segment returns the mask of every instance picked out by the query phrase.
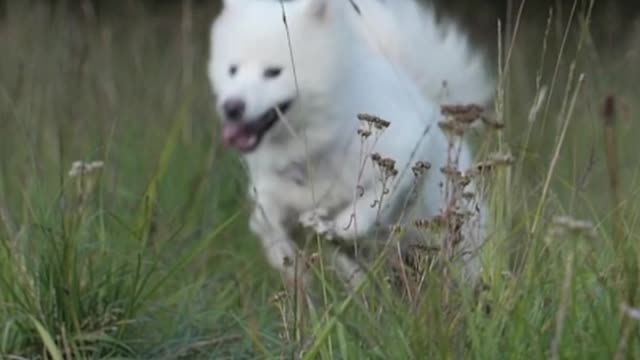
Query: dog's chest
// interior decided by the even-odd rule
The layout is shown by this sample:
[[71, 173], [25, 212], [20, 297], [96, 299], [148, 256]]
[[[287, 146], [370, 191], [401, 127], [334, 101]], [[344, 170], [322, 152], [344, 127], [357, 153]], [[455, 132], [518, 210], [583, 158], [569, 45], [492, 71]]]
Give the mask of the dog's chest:
[[276, 174], [278, 178], [285, 182], [289, 183], [294, 186], [299, 187], [306, 187], [309, 182], [309, 177], [308, 170], [306, 164], [301, 161], [292, 161], [280, 169], [276, 170]]
[[275, 170], [273, 178], [269, 181], [271, 186], [277, 187], [278, 198], [280, 202], [287, 207], [301, 211], [306, 211], [315, 206], [322, 206], [327, 208], [331, 208], [342, 205], [345, 200], [351, 199], [352, 194], [348, 189], [341, 176], [328, 168], [319, 164], [308, 164], [302, 160], [300, 161], [293, 161]]

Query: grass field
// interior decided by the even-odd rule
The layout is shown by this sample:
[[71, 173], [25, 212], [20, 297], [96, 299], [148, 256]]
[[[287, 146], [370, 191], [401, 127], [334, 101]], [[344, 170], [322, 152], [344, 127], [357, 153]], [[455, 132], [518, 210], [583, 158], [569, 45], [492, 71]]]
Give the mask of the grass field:
[[[399, 296], [385, 287], [365, 303], [344, 293], [329, 277], [322, 284], [322, 306], [301, 309], [263, 259], [257, 240], [247, 232], [244, 172], [234, 153], [217, 146], [218, 132], [205, 73], [206, 35], [188, 26], [168, 27], [162, 18], [144, 16], [101, 22], [70, 21], [64, 11], [13, 1], [0, 25], [0, 359], [252, 359], [256, 358], [385, 359], [623, 359], [640, 358], [640, 205], [639, 110], [640, 102], [640, 32], [613, 47], [595, 46], [580, 12], [572, 18], [539, 23], [521, 22], [503, 42], [501, 55], [504, 78], [497, 101], [497, 115], [507, 126], [501, 133], [489, 132], [477, 141], [479, 159], [494, 151], [513, 153], [515, 163], [487, 174], [493, 219], [483, 277], [485, 289], [475, 297], [467, 289], [449, 290], [435, 271], [426, 273], [429, 285], [409, 298]], [[74, 161], [103, 161], [103, 166], [83, 177], [68, 175]], [[382, 269], [371, 276], [374, 283], [384, 284], [386, 274]]]

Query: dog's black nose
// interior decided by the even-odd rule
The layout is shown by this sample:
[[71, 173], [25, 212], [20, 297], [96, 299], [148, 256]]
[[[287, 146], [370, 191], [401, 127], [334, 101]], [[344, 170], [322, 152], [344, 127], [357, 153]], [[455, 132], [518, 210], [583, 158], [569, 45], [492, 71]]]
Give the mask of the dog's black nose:
[[246, 106], [244, 101], [240, 99], [236, 98], [231, 99], [227, 100], [223, 103], [223, 110], [228, 120], [239, 120], [243, 117], [245, 110]]

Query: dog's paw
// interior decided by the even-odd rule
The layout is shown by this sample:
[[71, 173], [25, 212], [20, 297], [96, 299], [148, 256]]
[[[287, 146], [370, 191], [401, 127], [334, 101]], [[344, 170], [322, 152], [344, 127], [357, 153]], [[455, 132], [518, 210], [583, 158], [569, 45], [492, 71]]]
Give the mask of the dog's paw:
[[308, 227], [313, 228], [315, 227], [317, 223], [322, 221], [328, 217], [328, 211], [323, 208], [314, 208], [314, 209], [304, 212], [299, 216], [299, 221], [304, 227]]
[[330, 240], [336, 236], [335, 225], [333, 221], [327, 219], [328, 215], [328, 210], [321, 208], [318, 208], [305, 212], [300, 215], [299, 220], [300, 224], [304, 227], [312, 229], [316, 233]]

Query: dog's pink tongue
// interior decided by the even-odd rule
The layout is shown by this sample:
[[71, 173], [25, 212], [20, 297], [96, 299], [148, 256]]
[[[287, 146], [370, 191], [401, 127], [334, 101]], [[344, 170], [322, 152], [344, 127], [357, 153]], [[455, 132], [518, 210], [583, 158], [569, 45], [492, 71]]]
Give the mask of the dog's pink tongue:
[[239, 123], [225, 123], [223, 127], [223, 140], [226, 146], [232, 146], [236, 141], [236, 139], [242, 136], [243, 128]]
[[248, 150], [255, 146], [257, 139], [256, 135], [246, 131], [246, 130], [242, 123], [226, 123], [223, 127], [223, 140], [226, 145], [235, 147], [241, 150]]

